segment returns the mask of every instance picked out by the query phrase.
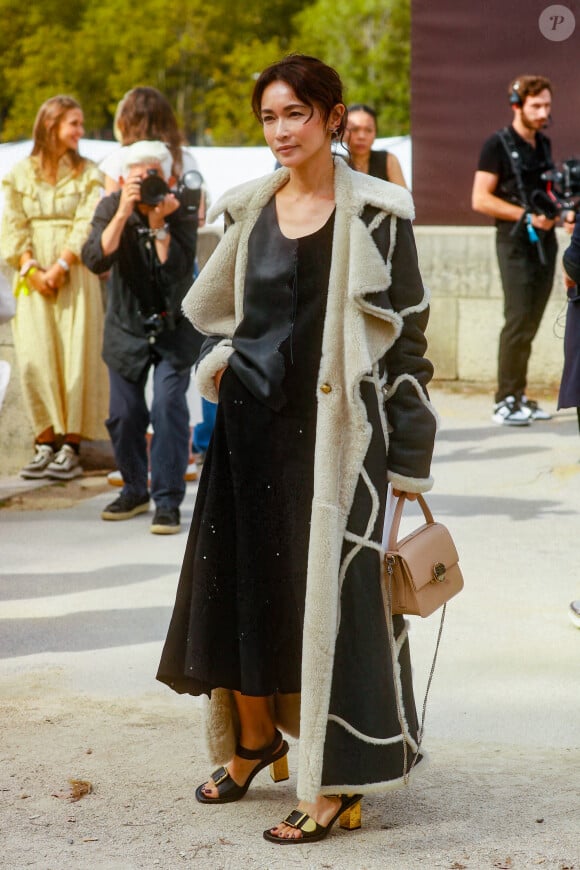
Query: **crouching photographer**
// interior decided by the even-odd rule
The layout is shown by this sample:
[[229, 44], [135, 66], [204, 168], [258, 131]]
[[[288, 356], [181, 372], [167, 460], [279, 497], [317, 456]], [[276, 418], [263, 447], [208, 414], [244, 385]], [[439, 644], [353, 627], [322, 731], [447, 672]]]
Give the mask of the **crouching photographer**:
[[[191, 369], [199, 350], [199, 337], [181, 311], [182, 300], [192, 283], [197, 235], [197, 216], [195, 205], [170, 191], [172, 156], [163, 142], [139, 141], [126, 149], [121, 189], [101, 200], [93, 217], [91, 233], [82, 251], [83, 262], [95, 273], [110, 272], [102, 354], [109, 370], [110, 404], [107, 425], [124, 483], [120, 496], [100, 514], [104, 520], [126, 520], [149, 510], [147, 429], [150, 422], [154, 430], [150, 448], [151, 490], [156, 509], [150, 531], [157, 534], [171, 534], [180, 531], [179, 507], [185, 494], [184, 476], [189, 458], [189, 415], [186, 397]], [[146, 404], [145, 387], [151, 366], [154, 370], [151, 413]]]

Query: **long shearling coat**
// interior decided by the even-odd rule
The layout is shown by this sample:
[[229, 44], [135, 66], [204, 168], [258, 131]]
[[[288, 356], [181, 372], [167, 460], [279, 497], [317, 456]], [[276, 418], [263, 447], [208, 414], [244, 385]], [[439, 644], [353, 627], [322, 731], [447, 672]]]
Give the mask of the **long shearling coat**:
[[[341, 596], [354, 581], [380, 598], [380, 538], [387, 480], [404, 491], [423, 492], [432, 486], [429, 470], [436, 420], [425, 389], [433, 369], [424, 357], [428, 299], [419, 276], [410, 223], [414, 211], [410, 194], [403, 188], [351, 171], [340, 159], [335, 166], [336, 208], [331, 267], [318, 386], [317, 430], [304, 629], [301, 696], [276, 696], [275, 717], [287, 732], [300, 735], [298, 797], [312, 801], [320, 791], [374, 791], [401, 780], [402, 773], [381, 773], [381, 764], [371, 759], [361, 782], [349, 773], [339, 782], [328, 753], [358, 754], [361, 746], [377, 752], [395, 747], [400, 754], [403, 738], [413, 751], [416, 733], [413, 701], [403, 679], [401, 660], [390, 661], [382, 616], [373, 613], [368, 625], [371, 634], [381, 637], [378, 664], [368, 661], [369, 675], [386, 670], [385, 683], [404, 700], [403, 726], [377, 721], [364, 728], [356, 718], [364, 699], [340, 697], [362, 682], [348, 677], [350, 656], [335, 656], [340, 630], [356, 644], [357, 628], [347, 624], [361, 596], [354, 595], [354, 607], [341, 607]], [[217, 338], [197, 368], [199, 390], [208, 400], [217, 401], [213, 377], [232, 353], [231, 338], [242, 317], [248, 238], [262, 208], [287, 180], [289, 171], [285, 169], [231, 190], [214, 206], [213, 217], [224, 211], [233, 222], [184, 301], [184, 311], [199, 331]], [[235, 706], [228, 690], [213, 690], [205, 719], [211, 758], [221, 764], [233, 755], [236, 738]], [[396, 639], [395, 658], [407, 644], [402, 619]], [[378, 465], [367, 462], [371, 449], [378, 452], [383, 458]]]

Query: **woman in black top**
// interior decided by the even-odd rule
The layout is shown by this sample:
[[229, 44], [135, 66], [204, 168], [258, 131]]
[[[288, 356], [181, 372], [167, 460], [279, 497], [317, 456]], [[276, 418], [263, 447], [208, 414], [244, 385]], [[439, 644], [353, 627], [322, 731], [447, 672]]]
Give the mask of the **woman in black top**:
[[204, 464], [174, 610], [157, 677], [179, 693], [207, 694], [206, 734], [213, 761], [222, 765], [195, 790], [199, 803], [217, 805], [242, 799], [256, 774], [270, 764], [274, 780], [287, 778], [287, 744], [277, 727], [300, 738], [297, 788], [300, 804], [284, 821], [263, 833], [268, 841], [295, 845], [322, 839], [340, 816], [342, 826], [360, 827], [360, 797], [407, 781], [410, 763], [421, 760], [406, 627], [402, 616], [385, 617], [381, 580], [381, 544], [387, 481], [412, 498], [432, 487], [429, 470], [436, 420], [425, 389], [433, 370], [424, 356], [428, 300], [419, 275], [411, 227], [412, 202], [407, 190], [352, 171], [343, 160], [333, 158], [331, 142], [342, 137], [345, 113], [339, 76], [316, 58], [294, 54], [261, 73], [251, 103], [281, 169], [227, 192], [212, 210], [226, 215], [227, 231], [184, 301], [184, 312], [207, 337], [196, 371], [200, 394], [218, 403], [216, 423]]
[[399, 162], [395, 155], [387, 151], [373, 151], [372, 147], [377, 134], [377, 118], [375, 110], [365, 104], [354, 104], [348, 107], [347, 123], [345, 137], [345, 142], [348, 146], [350, 154], [349, 164], [356, 170], [406, 187], [404, 176]]

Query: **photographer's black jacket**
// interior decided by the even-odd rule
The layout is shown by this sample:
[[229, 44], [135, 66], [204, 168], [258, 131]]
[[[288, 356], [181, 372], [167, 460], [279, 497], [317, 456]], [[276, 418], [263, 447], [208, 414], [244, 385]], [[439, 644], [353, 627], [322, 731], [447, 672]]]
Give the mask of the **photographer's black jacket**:
[[108, 366], [130, 381], [137, 382], [151, 360], [151, 347], [143, 323], [144, 317], [154, 312], [169, 311], [167, 326], [156, 339], [153, 349], [179, 371], [192, 367], [198, 355], [201, 339], [181, 310], [182, 299], [192, 285], [197, 233], [197, 223], [191, 220], [182, 206], [166, 218], [171, 234], [167, 261], [161, 264], [156, 254], [154, 241], [148, 236], [148, 220], [137, 211], [128, 219], [122, 234], [119, 248], [107, 257], [102, 252], [101, 235], [119, 208], [120, 191], [101, 199], [93, 217], [91, 233], [82, 250], [83, 263], [97, 275], [111, 270], [103, 342], [103, 358]]

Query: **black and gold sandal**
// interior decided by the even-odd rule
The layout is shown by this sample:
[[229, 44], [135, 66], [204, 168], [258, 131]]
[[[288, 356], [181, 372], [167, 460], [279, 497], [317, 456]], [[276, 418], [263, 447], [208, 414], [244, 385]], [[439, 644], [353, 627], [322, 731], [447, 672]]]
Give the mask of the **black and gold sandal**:
[[337, 795], [341, 803], [336, 813], [326, 826], [321, 826], [307, 814], [298, 809], [293, 810], [284, 820], [284, 824], [302, 831], [302, 836], [294, 838], [281, 837], [273, 833], [271, 829], [264, 831], [263, 836], [267, 841], [280, 844], [295, 844], [310, 843], [322, 840], [326, 837], [337, 819], [341, 828], [348, 830], [354, 830], [361, 827], [361, 803], [362, 795]]
[[235, 753], [238, 757], [248, 760], [259, 760], [260, 762], [251, 772], [243, 785], [238, 785], [233, 779], [225, 766], [218, 768], [211, 777], [218, 791], [218, 797], [211, 797], [205, 794], [203, 790], [207, 785], [207, 781], [196, 789], [195, 796], [199, 802], [207, 804], [220, 804], [238, 801], [244, 797], [254, 777], [265, 767], [270, 766], [270, 775], [275, 783], [289, 778], [287, 755], [289, 748], [280, 731], [276, 730], [272, 743], [262, 749], [250, 750], [238, 744]]

